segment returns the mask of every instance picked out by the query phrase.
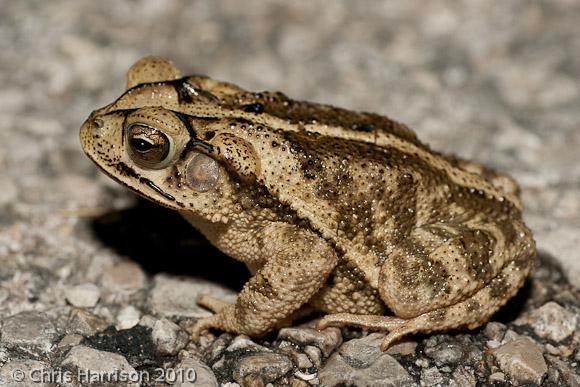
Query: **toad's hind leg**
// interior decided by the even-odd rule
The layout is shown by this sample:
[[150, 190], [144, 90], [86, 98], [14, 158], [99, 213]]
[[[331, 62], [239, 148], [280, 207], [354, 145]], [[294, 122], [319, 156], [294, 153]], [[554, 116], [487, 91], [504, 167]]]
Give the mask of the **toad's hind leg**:
[[381, 350], [386, 350], [392, 343], [409, 334], [416, 333], [427, 333], [435, 331], [441, 331], [466, 327], [472, 329], [479, 326], [488, 320], [490, 316], [494, 313], [516, 292], [523, 282], [531, 264], [526, 268], [522, 268], [520, 262], [512, 261], [494, 278], [486, 285], [472, 296], [461, 302], [424, 313], [412, 318], [402, 318], [389, 316], [369, 315], [361, 315], [342, 313], [328, 315], [319, 321], [317, 328], [322, 329], [329, 326], [354, 326], [376, 331], [384, 331], [388, 332], [381, 346]]

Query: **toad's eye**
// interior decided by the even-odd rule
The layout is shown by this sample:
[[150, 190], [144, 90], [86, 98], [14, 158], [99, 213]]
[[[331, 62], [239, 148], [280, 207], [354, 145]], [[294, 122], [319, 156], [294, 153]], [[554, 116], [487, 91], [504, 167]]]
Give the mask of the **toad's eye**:
[[175, 148], [172, 138], [160, 130], [140, 123], [136, 123], [128, 126], [125, 134], [128, 153], [133, 161], [142, 168], [159, 169], [164, 167], [172, 159]]

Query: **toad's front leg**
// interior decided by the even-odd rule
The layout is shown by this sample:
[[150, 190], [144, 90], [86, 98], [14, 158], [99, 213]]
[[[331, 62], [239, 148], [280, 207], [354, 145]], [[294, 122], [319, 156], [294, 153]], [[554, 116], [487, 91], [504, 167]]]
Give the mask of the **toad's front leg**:
[[260, 254], [264, 257], [265, 263], [244, 286], [235, 304], [225, 305], [205, 297], [200, 298], [201, 303], [218, 312], [214, 315], [199, 320], [192, 329], [193, 340], [197, 339], [202, 331], [214, 328], [238, 334], [246, 334], [252, 336], [261, 336], [276, 327], [309, 300], [323, 285], [336, 264], [337, 258], [335, 251], [326, 241], [312, 232], [288, 225], [281, 225], [265, 231], [262, 235]]

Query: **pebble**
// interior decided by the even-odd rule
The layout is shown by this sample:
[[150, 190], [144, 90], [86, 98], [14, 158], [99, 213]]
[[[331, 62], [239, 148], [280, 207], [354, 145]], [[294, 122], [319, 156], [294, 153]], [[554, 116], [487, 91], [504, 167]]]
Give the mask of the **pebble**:
[[204, 359], [208, 361], [209, 363], [213, 363], [223, 355], [228, 345], [232, 342], [232, 338], [231, 334], [227, 333], [223, 333], [214, 340], [205, 350], [205, 354]]
[[452, 376], [453, 378], [449, 386], [466, 387], [476, 387], [477, 382], [474, 371], [470, 368], [462, 365], [460, 365], [453, 371]]
[[2, 343], [11, 349], [24, 352], [33, 356], [38, 357], [48, 353], [52, 350], [57, 334], [55, 326], [45, 313], [34, 311], [24, 311], [9, 317], [3, 320], [1, 332]]
[[516, 384], [533, 383], [540, 385], [547, 372], [547, 366], [539, 346], [527, 338], [521, 338], [509, 342], [492, 351], [492, 353], [502, 371], [509, 375]]
[[152, 329], [154, 325], [157, 320], [156, 318], [150, 315], [143, 315], [139, 321], [139, 325]]
[[3, 179], [2, 185], [2, 189], [0, 191], [0, 206], [2, 206], [14, 202], [18, 195], [18, 188], [12, 179]]
[[405, 339], [405, 340], [391, 346], [386, 352], [391, 355], [407, 356], [415, 353], [418, 343], [409, 339]]
[[[207, 387], [220, 387], [214, 373], [207, 365], [194, 358], [185, 358], [180, 362], [176, 368], [176, 375], [184, 375], [180, 379], [173, 384], [173, 387], [196, 387], [200, 386]], [[196, 377], [193, 381], [189, 376], [193, 373]]]
[[108, 325], [106, 321], [99, 317], [83, 309], [74, 309], [71, 313], [66, 330], [69, 333], [76, 333], [87, 337], [93, 335], [106, 329]]
[[306, 346], [304, 349], [304, 353], [308, 356], [315, 366], [319, 367], [321, 365], [322, 359], [322, 353], [320, 349], [316, 347], [312, 346]]
[[133, 262], [128, 261], [126, 262], [121, 262], [107, 268], [101, 275], [101, 281], [102, 287], [106, 289], [113, 294], [117, 293], [124, 294], [133, 294], [146, 286], [147, 279], [145, 274], [139, 265]]
[[496, 373], [492, 373], [489, 377], [489, 382], [491, 383], [504, 382], [505, 380], [505, 374], [502, 372], [494, 372]]
[[159, 353], [163, 355], [175, 355], [180, 350], [184, 348], [190, 337], [178, 325], [167, 319], [163, 318], [164, 319], [157, 320], [153, 326], [151, 334], [154, 343]]
[[564, 308], [555, 302], [549, 302], [521, 317], [514, 322], [516, 325], [529, 325], [539, 337], [546, 338], [558, 342], [566, 339], [574, 333], [579, 319], [578, 314], [572, 312]]
[[[79, 370], [89, 370], [98, 373], [108, 373], [112, 374], [122, 372], [127, 374], [136, 372], [135, 370], [122, 355], [95, 349], [86, 346], [80, 345], [72, 348], [60, 364], [61, 367], [65, 367], [69, 366]], [[137, 383], [133, 384], [129, 384], [127, 385], [138, 387]]]
[[154, 314], [160, 315], [166, 317], [172, 317], [176, 316], [200, 318], [209, 316], [210, 312], [196, 304], [195, 299], [198, 294], [211, 294], [215, 297], [232, 302], [235, 300], [235, 293], [211, 282], [192, 278], [182, 278], [165, 274], [157, 274], [154, 279], [154, 285], [150, 292], [148, 303], [149, 307]]
[[335, 350], [342, 342], [342, 334], [340, 329], [335, 327], [327, 328], [321, 331], [313, 328], [299, 327], [295, 328], [284, 328], [279, 331], [278, 338], [283, 340], [287, 340], [302, 346], [313, 345], [319, 348], [325, 357], [329, 356], [331, 352]]
[[408, 372], [390, 355], [380, 351], [379, 344], [384, 339], [384, 334], [374, 333], [359, 339], [354, 339], [344, 343], [338, 350], [331, 355], [323, 368], [319, 372], [318, 376], [322, 385], [334, 386], [339, 385], [374, 386], [382, 386], [395, 385], [399, 386], [410, 385], [413, 381]]
[[296, 377], [304, 381], [310, 381], [315, 379], [317, 375], [316, 373], [308, 373], [300, 371], [296, 371], [294, 374]]
[[233, 377], [235, 381], [243, 385], [249, 379], [253, 379], [258, 376], [264, 383], [272, 382], [286, 374], [293, 368], [293, 364], [288, 356], [276, 353], [259, 353], [243, 356], [235, 366], [233, 373]]
[[62, 348], [66, 348], [75, 346], [81, 343], [84, 338], [82, 335], [74, 334], [67, 334], [60, 340], [57, 346], [62, 349]]
[[355, 339], [345, 342], [337, 351], [344, 357], [355, 359], [362, 367], [368, 367], [374, 363], [384, 353], [380, 351], [380, 346], [385, 336], [381, 333], [372, 333], [359, 339]]
[[438, 366], [447, 364], [454, 365], [458, 363], [462, 359], [463, 355], [463, 351], [460, 345], [456, 343], [451, 340], [448, 340], [435, 345], [431, 347], [425, 346], [424, 350], [424, 354], [428, 357], [434, 360]]
[[101, 295], [99, 287], [91, 283], [79, 284], [81, 285], [70, 286], [65, 289], [65, 297], [68, 302], [72, 305], [76, 307], [85, 308], [89, 308], [94, 307], [97, 303]]
[[139, 324], [141, 312], [138, 309], [131, 305], [127, 305], [120, 310], [117, 316], [116, 321], [117, 321], [116, 326], [118, 330], [129, 329]]
[[514, 331], [510, 329], [508, 329], [505, 334], [501, 342], [502, 345], [511, 341], [517, 340], [525, 336], [523, 336]]
[[554, 356], [547, 356], [547, 360], [552, 367], [557, 370], [558, 378], [559, 379], [554, 382], [562, 385], [565, 384], [576, 387], [580, 386], [580, 373], [575, 369], [574, 369], [563, 361]]
[[28, 387], [32, 386], [37, 387], [49, 387], [50, 383], [44, 383], [32, 377], [43, 372], [51, 373], [52, 369], [50, 365], [44, 362], [33, 360], [11, 360], [3, 365], [0, 369], [0, 386], [5, 387], [18, 387], [16, 386]]
[[438, 367], [429, 367], [431, 368], [426, 368], [421, 371], [421, 386], [432, 386], [443, 385], [445, 379], [437, 368]]
[[482, 332], [484, 336], [491, 340], [495, 341], [500, 342], [503, 338], [507, 329], [507, 328], [504, 324], [497, 322], [490, 322], [485, 325], [485, 327]]
[[549, 343], [545, 345], [546, 351], [553, 355], [555, 355], [561, 357], [567, 357], [571, 355], [574, 351], [574, 349], [570, 347], [563, 345], [562, 345], [555, 347]]
[[256, 352], [260, 351], [263, 352], [271, 352], [271, 350], [261, 345], [255, 343], [251, 338], [246, 335], [238, 335], [230, 343], [225, 350], [229, 352], [233, 352], [241, 349], [246, 350], [250, 350]]
[[309, 368], [313, 366], [312, 362], [306, 354], [302, 353], [294, 353], [293, 359], [298, 368], [304, 369]]

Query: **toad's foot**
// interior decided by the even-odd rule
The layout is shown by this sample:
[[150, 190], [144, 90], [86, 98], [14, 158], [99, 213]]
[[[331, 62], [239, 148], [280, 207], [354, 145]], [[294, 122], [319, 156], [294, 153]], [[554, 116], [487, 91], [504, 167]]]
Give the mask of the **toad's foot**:
[[[226, 303], [210, 296], [202, 296], [204, 302], [199, 303], [205, 306], [208, 305], [208, 308], [216, 311], [215, 315], [199, 319], [191, 329], [191, 336], [193, 341], [197, 341], [200, 337], [201, 333], [210, 329], [216, 329], [236, 333], [241, 333], [246, 334], [244, 326], [239, 323], [235, 316], [235, 305]], [[206, 301], [210, 304], [205, 303]]]
[[332, 326], [338, 327], [351, 326], [363, 328], [375, 331], [387, 331], [389, 332], [381, 344], [381, 350], [384, 351], [390, 347], [392, 343], [409, 334], [422, 331], [420, 322], [422, 316], [408, 320], [390, 316], [370, 315], [361, 315], [345, 313], [338, 313], [325, 316], [318, 322], [316, 328], [320, 330]]
[[213, 312], [213, 313], [217, 313], [228, 305], [230, 304], [220, 299], [207, 294], [200, 294], [196, 299], [196, 303], [200, 306], [209, 310]]
[[228, 306], [233, 307], [233, 305], [207, 294], [200, 294], [196, 299], [196, 303], [200, 306], [208, 309], [215, 314], [211, 316], [199, 319], [195, 324], [191, 330], [191, 336], [193, 341], [197, 341], [202, 333], [203, 332], [213, 328], [219, 328], [222, 326], [221, 322], [224, 316], [220, 316], [220, 312], [223, 312]]

